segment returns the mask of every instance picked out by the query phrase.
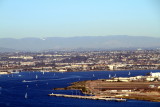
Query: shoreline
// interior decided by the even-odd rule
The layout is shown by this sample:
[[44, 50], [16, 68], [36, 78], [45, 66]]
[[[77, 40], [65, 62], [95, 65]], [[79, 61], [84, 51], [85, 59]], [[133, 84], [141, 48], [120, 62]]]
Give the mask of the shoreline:
[[1, 75], [11, 74], [9, 72], [0, 72], [0, 76]]
[[[98, 83], [104, 85], [103, 82], [105, 81], [99, 80], [87, 80], [85, 81], [80, 81], [71, 83], [71, 85], [67, 87], [61, 88], [55, 88], [52, 90], [79, 90], [84, 94], [88, 95], [97, 96], [105, 97], [105, 96], [113, 98], [119, 98], [128, 99], [141, 100], [145, 101], [160, 102], [160, 89], [158, 90], [146, 89], [143, 91], [127, 92], [108, 92], [100, 91], [96, 90], [97, 86], [93, 84]], [[124, 85], [124, 89], [125, 91], [125, 86], [128, 85], [132, 85], [135, 82], [132, 82], [132, 84], [130, 82], [128, 83], [124, 82], [126, 83], [120, 82], [121, 83], [117, 82], [112, 83], [108, 82], [106, 84], [111, 86], [112, 87], [119, 84], [122, 85]], [[154, 82], [141, 82], [140, 85], [145, 86], [145, 84], [156, 84], [160, 85], [160, 83]], [[101, 87], [102, 90], [105, 87]], [[136, 84], [139, 82], [135, 83]]]
[[[20, 69], [22, 70], [18, 72], [34, 72], [32, 71], [39, 72], [58, 72], [56, 73], [60, 72], [58, 73], [72, 72], [91, 72], [98, 71], [96, 72], [101, 71], [108, 71], [112, 72], [121, 71], [132, 71], [143, 70], [147, 71], [145, 70], [154, 70], [152, 71], [156, 70], [160, 70], [160, 69], [136, 69], [132, 70], [128, 69], [116, 70], [93, 70], [79, 71], [67, 71], [61, 72], [63, 71], [58, 71], [44, 70], [28, 70]], [[1, 71], [0, 74], [1, 76], [1, 72], [6, 72], [9, 74], [13, 72], [9, 72], [9, 69], [5, 69], [6, 71]], [[11, 69], [14, 70], [18, 70], [16, 69]], [[5, 74], [6, 73], [4, 73], [4, 74]], [[4, 70], [4, 69], [3, 69], [3, 70]]]
[[94, 70], [80, 71], [66, 71], [62, 72], [58, 71], [45, 71], [41, 70], [43, 71], [39, 70], [24, 70], [24, 72], [28, 72], [32, 71], [39, 72], [57, 72], [61, 73], [70, 72], [91, 72], [98, 71], [96, 72], [101, 71], [112, 71], [110, 72], [114, 71], [112, 72], [121, 71], [132, 71], [143, 70], [147, 71], [145, 70], [154, 70], [152, 71], [156, 70], [160, 70], [160, 69], [138, 69], [134, 70]]

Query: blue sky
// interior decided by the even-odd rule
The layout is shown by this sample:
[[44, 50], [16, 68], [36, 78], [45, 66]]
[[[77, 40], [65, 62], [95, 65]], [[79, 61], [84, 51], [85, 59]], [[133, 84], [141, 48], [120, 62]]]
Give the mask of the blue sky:
[[41, 38], [46, 37], [62, 37], [85, 36], [95, 36], [118, 35], [142, 36], [160, 37], [160, 0], [0, 0], [0, 38], [6, 38], [10, 37], [14, 38], [33, 37], [37, 37]]

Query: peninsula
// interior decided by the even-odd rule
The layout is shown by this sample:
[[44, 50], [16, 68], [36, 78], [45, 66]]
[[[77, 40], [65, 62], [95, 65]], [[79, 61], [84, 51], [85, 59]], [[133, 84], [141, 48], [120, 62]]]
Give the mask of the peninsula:
[[72, 83], [72, 85], [64, 88], [54, 88], [54, 90], [81, 90], [83, 94], [93, 95], [94, 96], [98, 96], [102, 98], [117, 98], [132, 99], [149, 101], [160, 102], [160, 73], [158, 72], [156, 73], [152, 73], [148, 76], [140, 76], [125, 78], [122, 77], [107, 79], [93, 80], [83, 81]]

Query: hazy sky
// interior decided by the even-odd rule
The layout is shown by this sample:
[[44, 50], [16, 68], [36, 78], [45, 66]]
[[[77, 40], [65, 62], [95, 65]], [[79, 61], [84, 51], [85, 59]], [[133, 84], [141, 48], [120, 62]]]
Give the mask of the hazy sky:
[[141, 36], [145, 36], [160, 37], [160, 0], [0, 0], [0, 38], [9, 37], [19, 38], [28, 37], [61, 37], [84, 36], [95, 36], [116, 35], [122, 35]]

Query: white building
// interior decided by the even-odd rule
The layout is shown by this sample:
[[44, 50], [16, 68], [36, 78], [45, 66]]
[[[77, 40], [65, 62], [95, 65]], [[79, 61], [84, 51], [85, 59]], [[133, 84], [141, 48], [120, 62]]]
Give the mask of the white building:
[[31, 56], [12, 56], [8, 58], [13, 59], [21, 59], [30, 60], [34, 58]]
[[35, 66], [35, 62], [20, 62], [21, 65], [26, 65], [31, 66]]
[[160, 72], [152, 73], [152, 71], [150, 75], [153, 77], [160, 77]]
[[117, 68], [116, 65], [108, 65], [109, 69], [111, 70], [115, 70]]
[[146, 81], [154, 81], [156, 79], [153, 77], [148, 76], [147, 78], [146, 76]]

